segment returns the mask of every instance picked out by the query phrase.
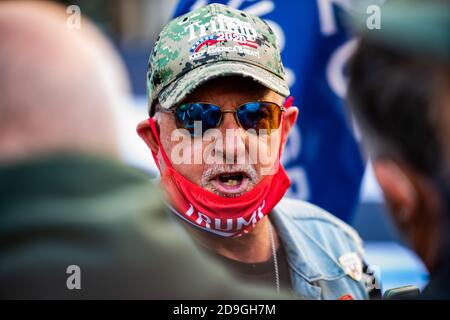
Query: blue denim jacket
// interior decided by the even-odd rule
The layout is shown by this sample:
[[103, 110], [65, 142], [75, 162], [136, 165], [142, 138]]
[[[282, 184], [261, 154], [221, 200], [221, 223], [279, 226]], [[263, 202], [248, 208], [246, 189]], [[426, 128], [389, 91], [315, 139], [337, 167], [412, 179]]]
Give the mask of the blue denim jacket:
[[353, 279], [344, 269], [339, 258], [349, 253], [363, 260], [363, 250], [362, 241], [354, 229], [329, 213], [312, 204], [294, 199], [283, 198], [270, 214], [271, 219], [285, 248], [290, 268], [293, 289], [298, 294], [308, 299], [338, 299], [348, 294], [354, 299], [368, 299], [368, 293], [364, 284], [364, 277], [358, 281]]

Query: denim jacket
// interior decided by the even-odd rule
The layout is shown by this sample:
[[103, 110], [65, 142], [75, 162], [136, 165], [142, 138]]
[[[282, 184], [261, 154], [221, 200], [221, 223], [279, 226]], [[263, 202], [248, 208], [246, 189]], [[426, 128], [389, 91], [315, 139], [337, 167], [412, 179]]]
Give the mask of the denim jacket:
[[294, 199], [283, 198], [273, 210], [270, 215], [285, 249], [291, 274], [292, 284], [295, 293], [308, 299], [341, 299], [350, 297], [354, 299], [368, 299], [368, 293], [364, 284], [365, 277], [353, 276], [355, 274], [346, 270], [339, 258], [350, 255], [362, 265], [363, 253], [362, 241], [354, 229], [329, 213], [312, 204]]

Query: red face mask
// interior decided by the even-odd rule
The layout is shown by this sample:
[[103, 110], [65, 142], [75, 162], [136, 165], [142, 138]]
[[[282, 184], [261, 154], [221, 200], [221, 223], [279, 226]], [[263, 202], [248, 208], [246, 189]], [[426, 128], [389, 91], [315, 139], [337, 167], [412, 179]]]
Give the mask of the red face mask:
[[279, 161], [281, 145], [276, 165], [278, 169], [275, 174], [266, 176], [251, 190], [239, 196], [231, 198], [220, 196], [208, 191], [188, 180], [173, 168], [161, 144], [153, 118], [149, 118], [149, 124], [161, 151], [162, 156], [167, 167], [162, 173], [156, 154], [152, 153], [161, 174], [161, 185], [164, 189], [169, 208], [175, 214], [187, 222], [201, 229], [223, 237], [236, 237], [248, 232], [265, 216], [272, 210], [285, 194], [290, 185], [290, 181], [283, 167]]

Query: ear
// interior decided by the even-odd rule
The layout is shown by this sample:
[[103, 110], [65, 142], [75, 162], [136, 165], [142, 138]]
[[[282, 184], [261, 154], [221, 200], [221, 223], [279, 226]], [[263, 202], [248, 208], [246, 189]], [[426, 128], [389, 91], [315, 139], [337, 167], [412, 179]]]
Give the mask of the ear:
[[400, 226], [412, 221], [419, 208], [419, 195], [413, 178], [410, 171], [401, 165], [392, 160], [385, 159], [381, 160], [374, 160], [373, 165], [374, 173], [383, 192], [384, 196], [389, 208], [393, 215], [395, 220], [400, 224]]
[[282, 142], [283, 146], [284, 146], [288, 138], [289, 134], [290, 131], [295, 124], [299, 113], [299, 111], [297, 107], [290, 106], [285, 112], [284, 125], [282, 135], [283, 133], [283, 140]]
[[137, 132], [140, 137], [146, 144], [151, 150], [154, 154], [158, 154], [159, 148], [159, 146], [155, 137], [152, 131], [148, 122], [148, 120], [144, 120], [140, 122], [139, 122], [136, 129]]

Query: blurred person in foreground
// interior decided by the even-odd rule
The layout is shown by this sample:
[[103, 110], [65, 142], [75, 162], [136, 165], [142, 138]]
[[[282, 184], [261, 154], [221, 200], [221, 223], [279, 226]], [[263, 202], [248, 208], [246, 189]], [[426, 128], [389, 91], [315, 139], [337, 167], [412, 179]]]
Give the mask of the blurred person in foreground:
[[211, 4], [174, 19], [162, 30], [150, 57], [148, 73], [149, 119], [139, 123], [137, 130], [150, 149], [161, 173], [161, 184], [166, 194], [167, 207], [205, 251], [232, 271], [244, 283], [264, 283], [278, 290], [290, 290], [308, 299], [365, 299], [368, 295], [365, 287], [362, 241], [353, 229], [335, 217], [312, 204], [284, 197], [290, 182], [279, 160], [291, 128], [297, 119], [298, 108], [289, 106], [289, 92], [276, 38], [268, 24], [259, 18], [223, 5]]
[[83, 18], [80, 30], [69, 30], [66, 26], [67, 17], [64, 8], [45, 2], [0, 2], [0, 276], [0, 299], [142, 298], [149, 299], [182, 298], [186, 299], [213, 298], [268, 298], [273, 297], [255, 289], [242, 288], [233, 282], [220, 267], [210, 266], [189, 243], [177, 225], [170, 224], [161, 208], [158, 190], [150, 183], [146, 173], [125, 166], [118, 161], [113, 113], [114, 105], [121, 102], [128, 93], [128, 84], [123, 66], [109, 44], [91, 24]]
[[361, 32], [362, 39], [352, 60], [350, 70], [349, 106], [363, 137], [363, 143], [372, 161], [375, 175], [380, 185], [394, 221], [400, 231], [425, 264], [430, 273], [429, 285], [424, 289], [422, 297], [429, 299], [450, 299], [450, 120], [450, 6], [448, 1], [390, 1], [381, 8], [381, 30], [366, 30], [363, 19], [355, 18], [355, 25]]

